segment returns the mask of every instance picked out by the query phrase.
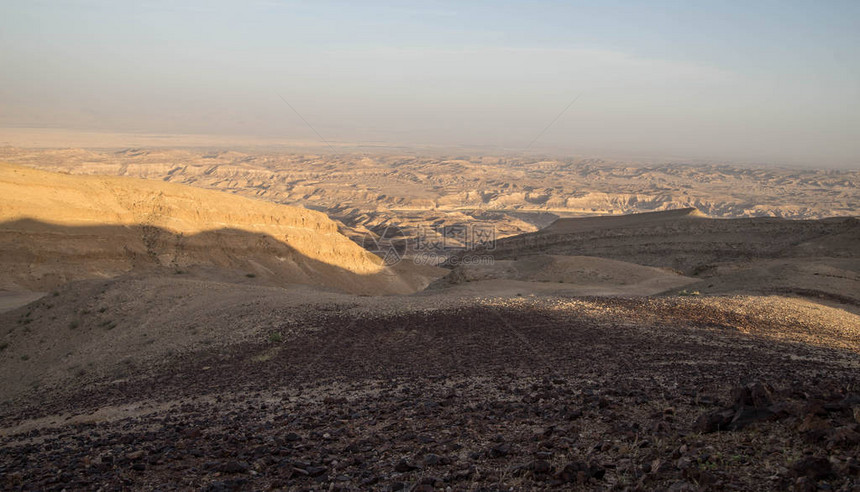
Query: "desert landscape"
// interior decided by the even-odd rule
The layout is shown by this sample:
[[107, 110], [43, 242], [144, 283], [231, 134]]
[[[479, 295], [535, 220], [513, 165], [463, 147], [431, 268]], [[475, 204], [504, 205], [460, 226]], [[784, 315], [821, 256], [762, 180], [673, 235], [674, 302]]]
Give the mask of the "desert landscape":
[[[297, 156], [177, 150], [102, 151], [5, 149], [0, 171], [2, 263], [0, 465], [5, 488], [67, 489], [184, 488], [215, 490], [254, 489], [502, 490], [564, 487], [579, 489], [771, 489], [828, 487], [848, 491], [858, 483], [860, 439], [860, 220], [851, 214], [858, 199], [855, 171], [816, 175], [809, 171], [677, 168], [686, 178], [660, 196], [707, 195], [717, 174], [754, 188], [779, 179], [803, 196], [818, 193], [819, 201], [760, 196], [767, 207], [743, 201], [741, 190], [707, 212], [670, 199], [638, 202], [625, 193], [599, 195], [583, 209], [558, 189], [536, 204], [530, 190], [471, 199], [467, 188], [490, 182], [481, 174], [440, 172], [437, 191], [426, 188], [431, 174], [452, 164], [416, 157], [408, 169], [420, 176], [411, 187], [389, 157], [316, 158], [312, 166]], [[492, 241], [469, 247], [455, 240], [425, 262], [415, 232], [431, 230], [436, 238], [473, 225], [498, 225]], [[602, 166], [601, 174], [645, 189], [676, 168]], [[346, 188], [288, 167], [290, 162], [365, 184]], [[400, 260], [389, 264], [371, 247], [379, 238], [402, 242]], [[561, 171], [557, 163], [547, 167], [576, 181], [585, 164]], [[380, 238], [380, 227], [394, 224], [401, 236]], [[496, 176], [499, 190], [523, 182]], [[542, 172], [524, 168], [520, 175], [540, 181]], [[198, 164], [227, 157], [232, 164]], [[258, 161], [278, 162], [263, 172]]]
[[296, 154], [284, 152], [154, 149], [125, 149], [117, 151], [74, 149], [45, 150], [10, 146], [0, 149], [0, 161], [63, 173], [127, 176], [191, 185], [317, 210], [340, 222], [341, 232], [359, 241], [365, 233], [393, 224], [409, 235], [428, 224], [435, 228], [482, 225], [493, 226], [498, 238], [539, 230], [560, 217], [638, 213], [692, 207], [714, 218], [765, 217], [808, 219], [855, 215], [859, 206], [857, 189], [860, 173], [856, 170], [825, 170], [734, 167], [730, 165], [654, 165], [593, 159], [547, 159], [489, 156], [429, 156], [390, 153]]
[[546, 491], [689, 492], [729, 491], [860, 492], [860, 56], [860, 2], [796, 0], [788, 2], [525, 2], [268, 0], [214, 1], [3, 0], [0, 14], [0, 491], [265, 491], [494, 492]]

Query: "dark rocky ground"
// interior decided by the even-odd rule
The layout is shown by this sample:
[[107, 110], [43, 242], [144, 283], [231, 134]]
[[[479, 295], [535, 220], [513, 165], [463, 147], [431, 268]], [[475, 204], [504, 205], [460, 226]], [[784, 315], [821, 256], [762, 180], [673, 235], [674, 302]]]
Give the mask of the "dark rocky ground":
[[375, 316], [311, 311], [305, 320], [282, 328], [283, 336], [261, 334], [259, 341], [179, 355], [164, 364], [117, 381], [92, 381], [27, 397], [3, 408], [0, 417], [0, 488], [11, 490], [239, 489], [344, 490], [520, 490], [550, 488], [632, 490], [860, 490], [860, 347], [856, 326], [832, 332], [817, 345], [799, 342], [793, 333], [808, 334], [810, 326], [780, 317], [724, 311], [717, 304], [678, 299], [592, 299], [572, 304], [526, 301]]

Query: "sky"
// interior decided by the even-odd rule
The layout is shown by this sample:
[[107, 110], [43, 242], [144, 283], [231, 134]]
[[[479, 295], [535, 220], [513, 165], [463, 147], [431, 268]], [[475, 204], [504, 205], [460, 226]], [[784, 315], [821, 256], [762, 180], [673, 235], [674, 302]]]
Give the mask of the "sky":
[[272, 1], [198, 1], [4, 0], [0, 5], [0, 126], [119, 132], [243, 135], [300, 141], [324, 139], [331, 142], [488, 148], [512, 152], [551, 152], [578, 155], [656, 159], [691, 159], [860, 169], [860, 3], [856, 1], [544, 1]]

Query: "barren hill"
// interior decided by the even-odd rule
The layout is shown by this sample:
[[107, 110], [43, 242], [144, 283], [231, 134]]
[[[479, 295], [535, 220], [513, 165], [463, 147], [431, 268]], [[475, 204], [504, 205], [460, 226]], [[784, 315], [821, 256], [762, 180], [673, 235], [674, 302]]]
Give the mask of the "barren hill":
[[671, 210], [622, 215], [567, 218], [560, 218], [539, 232], [543, 234], [564, 234], [607, 229], [617, 229], [627, 227], [651, 227], [670, 222], [691, 218], [706, 217], [703, 213], [695, 208], [684, 208]]
[[[771, 258], [823, 256], [856, 258], [858, 254], [856, 249], [860, 220], [852, 217], [812, 220], [792, 220], [773, 218], [712, 219], [704, 216], [693, 208], [669, 211], [617, 216], [560, 219], [542, 231], [502, 239], [496, 242], [492, 251], [486, 251], [498, 260], [536, 254], [582, 254], [633, 262], [644, 265], [674, 268], [686, 273], [698, 272], [716, 262]], [[807, 243], [818, 244], [817, 248], [807, 247]]]
[[668, 269], [644, 266], [628, 262], [587, 256], [533, 255], [511, 260], [495, 260], [486, 264], [467, 264], [459, 266], [444, 278], [431, 284], [432, 289], [447, 289], [453, 292], [479, 295], [514, 296], [518, 294], [613, 296], [622, 295], [652, 295], [696, 283], [697, 279], [681, 275]]
[[[708, 293], [796, 294], [830, 299], [856, 306], [860, 305], [860, 220], [850, 217], [815, 220], [792, 220], [773, 218], [712, 219], [706, 217], [695, 208], [617, 216], [560, 219], [541, 231], [501, 239], [490, 249], [471, 250], [449, 260], [449, 265], [460, 265], [465, 257], [489, 257], [497, 266], [484, 272], [482, 280], [511, 278], [499, 268], [503, 263], [531, 258], [566, 257], [591, 257], [592, 269], [608, 268], [607, 259], [628, 262], [627, 272], [633, 272], [642, 266], [670, 269], [687, 277], [678, 277], [676, 287]], [[474, 274], [474, 267], [458, 266], [442, 283], [462, 283], [458, 280]], [[553, 279], [562, 279], [567, 269], [556, 266]], [[696, 281], [686, 282], [690, 276]]]
[[1, 290], [46, 290], [69, 281], [95, 277], [111, 277], [131, 271], [164, 270], [174, 274], [188, 273], [231, 280], [248, 279], [272, 285], [303, 283], [359, 293], [408, 293], [424, 287], [428, 280], [418, 273], [392, 270], [381, 264], [381, 260], [340, 234], [335, 223], [319, 212], [170, 183], [118, 177], [80, 176], [53, 173], [0, 164], [0, 240], [2, 281]]

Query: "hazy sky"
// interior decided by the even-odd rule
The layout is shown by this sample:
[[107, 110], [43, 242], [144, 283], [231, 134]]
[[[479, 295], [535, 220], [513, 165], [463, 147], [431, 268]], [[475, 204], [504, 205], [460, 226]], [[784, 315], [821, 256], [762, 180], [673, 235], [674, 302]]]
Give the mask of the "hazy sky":
[[577, 95], [581, 96], [530, 149], [594, 155], [687, 158], [860, 167], [860, 1], [730, 1], [404, 2], [252, 1], [230, 2], [2, 0], [0, 8], [0, 126], [47, 127], [104, 131], [248, 135], [312, 141], [317, 137], [280, 98], [284, 97], [327, 141], [368, 142], [488, 146], [515, 151], [525, 148]]

